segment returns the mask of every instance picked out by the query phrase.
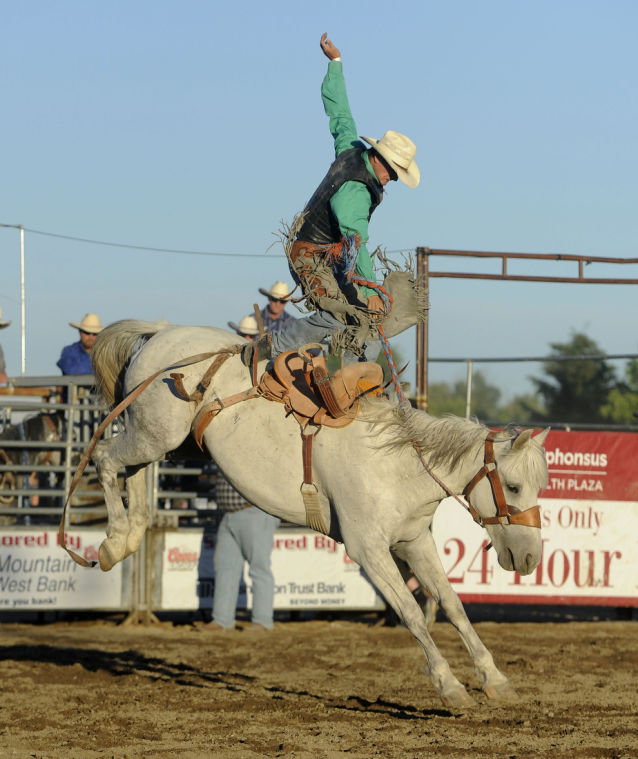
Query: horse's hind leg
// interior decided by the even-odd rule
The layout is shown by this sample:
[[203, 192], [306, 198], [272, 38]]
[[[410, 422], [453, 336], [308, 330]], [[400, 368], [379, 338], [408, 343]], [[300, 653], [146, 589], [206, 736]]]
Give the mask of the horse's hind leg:
[[370, 546], [367, 535], [366, 546], [357, 552], [351, 544], [346, 546], [349, 555], [362, 566], [372, 582], [394, 609], [399, 617], [418, 641], [426, 657], [429, 675], [444, 705], [453, 710], [462, 710], [474, 705], [474, 701], [451, 671], [448, 663], [438, 650], [429, 633], [422, 610], [406, 586], [387, 546], [380, 543]]
[[119, 438], [112, 439], [100, 441], [93, 452], [92, 457], [97, 469], [99, 481], [104, 491], [106, 508], [108, 517], [107, 536], [99, 548], [99, 561], [102, 571], [108, 571], [125, 556], [127, 537], [129, 533], [129, 520], [120, 493], [117, 477], [120, 462], [113, 456], [114, 449], [118, 447]]
[[133, 553], [138, 549], [149, 522], [149, 516], [147, 503], [146, 472], [149, 465], [140, 465], [126, 469], [126, 484], [128, 503], [128, 509], [129, 531], [126, 540], [126, 546], [124, 558]]
[[[92, 455], [104, 493], [108, 517], [107, 536], [100, 546], [99, 559], [101, 569], [107, 571], [138, 548], [148, 523], [148, 513], [146, 503], [145, 470], [148, 463], [160, 457], [165, 452], [147, 448], [141, 451], [134, 448], [134, 439], [125, 432], [113, 439], [99, 441]], [[127, 490], [129, 502], [128, 514], [124, 507], [117, 478], [119, 469], [124, 466], [127, 471]]]
[[458, 631], [472, 659], [475, 670], [481, 681], [482, 689], [490, 699], [505, 700], [515, 698], [516, 694], [506, 677], [497, 669], [492, 656], [475, 631], [470, 622], [459, 598], [448, 580], [438, 554], [431, 532], [429, 531], [410, 543], [402, 543], [398, 549], [401, 555], [409, 564], [420, 582], [426, 586], [435, 599], [439, 601], [449, 620]]

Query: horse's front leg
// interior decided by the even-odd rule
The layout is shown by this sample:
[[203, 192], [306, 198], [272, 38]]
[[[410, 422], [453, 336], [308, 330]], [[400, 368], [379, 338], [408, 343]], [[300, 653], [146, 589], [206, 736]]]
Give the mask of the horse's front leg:
[[118, 437], [113, 439], [100, 441], [97, 445], [92, 455], [97, 471], [99, 480], [104, 492], [108, 519], [106, 539], [101, 544], [98, 552], [100, 567], [103, 571], [107, 571], [124, 558], [127, 544], [127, 537], [129, 533], [129, 522], [120, 493], [117, 477], [119, 465], [113, 454], [113, 448], [118, 444]]
[[497, 669], [492, 656], [475, 631], [470, 622], [459, 598], [449, 582], [442, 565], [430, 529], [418, 538], [408, 543], [401, 543], [395, 550], [411, 567], [418, 579], [441, 605], [451, 623], [455, 626], [471, 656], [475, 669], [480, 679], [482, 689], [490, 699], [505, 700], [515, 698], [516, 694], [506, 677]]
[[453, 710], [461, 710], [474, 705], [474, 701], [451, 671], [448, 663], [438, 650], [428, 631], [425, 618], [421, 609], [406, 585], [387, 546], [380, 542], [371, 545], [366, 539], [366, 546], [357, 551], [350, 545], [345, 545], [349, 555], [362, 566], [375, 586], [382, 594], [420, 644], [426, 657], [429, 675], [444, 705]]

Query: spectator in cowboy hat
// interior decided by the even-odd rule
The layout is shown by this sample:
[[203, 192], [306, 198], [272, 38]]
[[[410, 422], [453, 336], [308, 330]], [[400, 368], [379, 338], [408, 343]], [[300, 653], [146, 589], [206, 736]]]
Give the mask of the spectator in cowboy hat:
[[93, 313], [86, 313], [80, 323], [70, 322], [70, 326], [78, 329], [80, 339], [76, 342], [63, 348], [60, 358], [56, 364], [64, 375], [72, 375], [93, 374], [93, 369], [91, 363], [90, 356], [96, 336], [103, 329], [98, 315]]
[[239, 325], [231, 321], [228, 322], [229, 327], [242, 337], [246, 338], [248, 340], [252, 341], [259, 333], [258, 325], [255, 316], [251, 315], [247, 315], [240, 320]]
[[265, 331], [272, 332], [279, 330], [290, 321], [295, 321], [295, 318], [285, 311], [285, 306], [289, 299], [291, 292], [287, 284], [282, 281], [276, 281], [268, 291], [264, 288], [259, 288], [259, 292], [268, 298], [269, 303], [260, 311]]
[[[248, 562], [252, 588], [253, 599], [250, 631], [263, 632], [273, 629], [274, 579], [271, 568], [271, 556], [274, 533], [280, 523], [279, 519], [261, 510], [244, 499], [218, 470], [215, 482], [215, 498], [218, 508], [224, 515], [219, 523], [214, 556], [215, 581], [212, 620], [203, 627], [210, 630], [221, 631], [233, 629], [240, 585], [245, 561]], [[259, 333], [255, 316], [249, 315], [243, 318], [238, 325], [228, 321], [229, 326], [251, 342]]]
[[[1, 344], [0, 347], [0, 383], [4, 384], [8, 382], [8, 378], [6, 372], [6, 367], [4, 355]], [[2, 310], [0, 307], [0, 330], [7, 327], [12, 323], [9, 321], [2, 321]]]

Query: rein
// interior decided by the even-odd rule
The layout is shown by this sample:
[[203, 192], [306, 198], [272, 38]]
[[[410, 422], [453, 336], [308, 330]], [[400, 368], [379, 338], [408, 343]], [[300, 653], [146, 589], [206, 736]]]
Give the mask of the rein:
[[[420, 447], [416, 441], [411, 442], [421, 462], [428, 473], [442, 489], [468, 510], [474, 521], [482, 527], [489, 524], [502, 524], [506, 525], [515, 524], [540, 528], [540, 509], [538, 505], [522, 511], [514, 511], [506, 502], [500, 480], [496, 471], [497, 466], [494, 454], [493, 444], [495, 439], [495, 433], [490, 431], [485, 441], [484, 458], [484, 465], [463, 490], [467, 504], [443, 482], [434, 472], [427, 461]], [[474, 487], [486, 476], [491, 486], [494, 501], [497, 511], [497, 515], [493, 517], [482, 517], [471, 503], [470, 494]], [[378, 331], [394, 385], [402, 406], [405, 408], [411, 405], [404, 394], [399, 380], [399, 376], [389, 343], [382, 326], [377, 324]], [[366, 285], [375, 289], [382, 295], [388, 293], [381, 293], [382, 288], [366, 281]], [[489, 550], [490, 543], [485, 550]]]

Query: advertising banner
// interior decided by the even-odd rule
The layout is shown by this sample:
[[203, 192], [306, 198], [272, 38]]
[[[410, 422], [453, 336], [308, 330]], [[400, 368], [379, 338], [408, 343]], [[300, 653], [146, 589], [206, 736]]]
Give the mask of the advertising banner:
[[532, 574], [524, 577], [500, 568], [494, 549], [484, 552], [488, 534], [474, 522], [453, 499], [446, 499], [437, 510], [433, 525], [433, 534], [448, 577], [463, 600], [474, 602], [547, 603], [631, 606], [638, 604], [638, 435], [629, 433], [570, 432], [550, 432], [545, 445], [549, 472], [549, 485], [540, 495], [543, 552], [541, 562]]
[[[26, 528], [22, 530], [11, 529], [0, 533], [0, 610], [93, 609], [120, 609], [122, 601], [122, 565], [118, 564], [107, 574], [97, 568], [93, 570], [78, 566], [59, 545], [57, 530]], [[67, 546], [88, 560], [97, 560], [97, 551], [104, 536], [102, 531], [74, 529], [66, 534]]]
[[542, 498], [559, 499], [563, 498], [608, 501], [629, 501], [638, 502], [638, 433], [550, 431], [545, 445], [549, 474], [549, 487], [540, 494]]
[[323, 535], [306, 530], [295, 530], [285, 529], [278, 532], [275, 537], [272, 558], [275, 581], [275, 608], [283, 610], [308, 609], [332, 610], [337, 609], [364, 610], [384, 609], [385, 604], [358, 565], [347, 556], [344, 546]]
[[[346, 609], [372, 610], [384, 608], [384, 604], [357, 564], [348, 558], [343, 545], [324, 536], [305, 529], [286, 528], [277, 530], [273, 544], [272, 565], [275, 582], [274, 609], [282, 610], [321, 609], [325, 610]], [[167, 610], [211, 608], [214, 591], [214, 571], [213, 567], [214, 535], [200, 529], [191, 531], [167, 531], [164, 536], [162, 571], [161, 609]], [[250, 578], [246, 564], [238, 604], [239, 608], [250, 608], [252, 603]]]
[[[542, 524], [542, 560], [532, 574], [522, 577], [499, 566], [494, 548], [486, 552], [487, 534], [454, 499], [446, 499], [437, 510], [433, 525], [434, 538], [449, 579], [463, 600], [471, 602], [527, 603], [637, 606], [638, 598], [638, 435], [629, 433], [551, 431], [546, 441], [550, 485], [539, 495]], [[381, 609], [385, 605], [356, 563], [350, 561], [342, 545], [309, 530], [283, 528], [276, 532], [272, 553], [276, 609]], [[163, 552], [161, 609], [211, 608], [214, 591], [213, 556], [215, 535], [202, 530], [166, 532]], [[240, 607], [250, 606], [250, 582], [246, 571], [240, 597]]]

